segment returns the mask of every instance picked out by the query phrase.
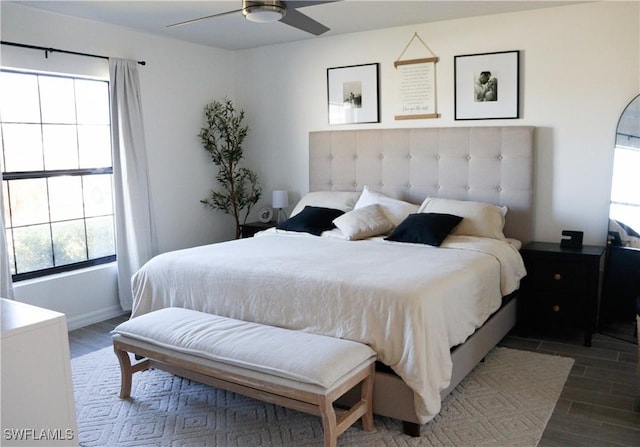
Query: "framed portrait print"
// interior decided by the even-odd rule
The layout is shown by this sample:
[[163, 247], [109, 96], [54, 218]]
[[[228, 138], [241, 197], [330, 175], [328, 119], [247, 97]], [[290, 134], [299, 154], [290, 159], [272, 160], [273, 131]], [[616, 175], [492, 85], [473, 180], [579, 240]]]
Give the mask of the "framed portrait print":
[[454, 98], [455, 120], [500, 119], [512, 119], [519, 118], [519, 51], [500, 52], [454, 56]]
[[379, 74], [379, 63], [372, 64], [327, 68], [328, 108], [329, 124], [343, 124], [376, 123], [380, 121], [378, 84]]

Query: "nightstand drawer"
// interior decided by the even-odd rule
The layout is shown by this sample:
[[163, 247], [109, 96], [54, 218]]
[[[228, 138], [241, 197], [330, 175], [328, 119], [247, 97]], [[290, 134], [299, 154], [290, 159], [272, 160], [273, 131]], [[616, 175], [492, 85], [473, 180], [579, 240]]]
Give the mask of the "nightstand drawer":
[[587, 290], [588, 280], [587, 271], [581, 263], [572, 263], [548, 261], [544, 262], [537, 260], [529, 263], [528, 274], [534, 289], [541, 291], [547, 291], [555, 293], [565, 293], [582, 294]]
[[554, 328], [571, 327], [578, 327], [584, 325], [584, 318], [586, 305], [578, 300], [574, 296], [566, 295], [545, 295], [541, 296], [531, 297], [538, 301], [535, 307], [535, 323], [543, 326], [547, 325]]

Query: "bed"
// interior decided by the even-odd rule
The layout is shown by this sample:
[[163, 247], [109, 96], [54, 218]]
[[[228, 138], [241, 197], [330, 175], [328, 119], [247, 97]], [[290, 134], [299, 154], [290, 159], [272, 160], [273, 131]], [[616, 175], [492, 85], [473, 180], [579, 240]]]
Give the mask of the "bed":
[[[378, 129], [311, 132], [309, 136], [309, 192], [293, 210], [290, 222], [316, 210], [339, 209], [339, 228], [312, 235], [287, 228], [267, 231], [251, 238], [166, 253], [151, 260], [132, 277], [134, 300], [133, 317], [168, 306], [184, 307], [245, 320], [350, 339], [369, 344], [377, 352], [380, 365], [374, 390], [374, 413], [399, 419], [412, 434], [439, 412], [441, 400], [515, 324], [518, 284], [525, 272], [518, 250], [519, 244], [531, 240], [533, 217], [533, 127], [510, 126], [413, 129]], [[438, 244], [407, 243], [407, 239], [388, 240], [412, 216], [438, 218]], [[354, 219], [374, 212], [377, 232], [354, 230]], [[457, 214], [466, 216], [441, 236], [440, 216]], [[382, 232], [380, 221], [388, 226]]]

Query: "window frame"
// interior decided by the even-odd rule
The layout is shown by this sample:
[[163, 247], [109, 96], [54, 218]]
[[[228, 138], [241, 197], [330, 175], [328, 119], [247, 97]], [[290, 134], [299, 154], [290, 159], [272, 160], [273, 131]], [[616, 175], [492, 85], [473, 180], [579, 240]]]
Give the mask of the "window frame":
[[[17, 259], [15, 249], [12, 241], [9, 253], [11, 264], [16, 273], [11, 275], [13, 282], [39, 278], [61, 273], [84, 269], [96, 266], [115, 262], [117, 258], [116, 250], [115, 219], [115, 205], [112, 209], [114, 235], [113, 239], [114, 247], [114, 254], [85, 260], [21, 273], [17, 273]], [[103, 175], [107, 174], [113, 176], [113, 157], [111, 157], [111, 166], [96, 168], [84, 168], [22, 171], [4, 171], [4, 163], [0, 175], [0, 180], [5, 181], [33, 179], [45, 179], [58, 177]], [[45, 71], [15, 69], [0, 67], [0, 73], [13, 73], [27, 75], [53, 77], [77, 80], [103, 82], [107, 84], [107, 88], [110, 89], [110, 82], [104, 79], [87, 76], [44, 72]], [[41, 126], [48, 124], [42, 121], [42, 111], [40, 104], [40, 119], [38, 123], [3, 121], [0, 116], [0, 124], [37, 124]], [[50, 240], [51, 246], [51, 258], [55, 265], [55, 253], [53, 236]], [[15, 227], [5, 222], [5, 231], [13, 232], [14, 228], [21, 228], [23, 225]], [[11, 215], [11, 193], [6, 199], [9, 204], [8, 214]], [[51, 233], [51, 224], [58, 221], [52, 221], [50, 215], [48, 222]], [[87, 240], [86, 223], [84, 230], [85, 243]], [[83, 214], [82, 221], [86, 222], [87, 216]], [[109, 128], [111, 128], [111, 119], [109, 119]], [[0, 136], [4, 132], [0, 128]], [[109, 147], [113, 148], [111, 140]], [[111, 192], [113, 195], [113, 180]], [[50, 199], [48, 195], [47, 200], [48, 205]], [[88, 244], [86, 245], [88, 259]], [[15, 240], [12, 235], [11, 241]], [[77, 121], [74, 126], [78, 126]]]

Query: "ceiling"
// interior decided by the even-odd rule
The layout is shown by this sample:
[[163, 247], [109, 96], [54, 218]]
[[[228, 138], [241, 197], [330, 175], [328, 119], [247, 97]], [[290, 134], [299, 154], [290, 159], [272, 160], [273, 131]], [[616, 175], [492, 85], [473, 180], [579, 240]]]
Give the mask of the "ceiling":
[[[168, 29], [166, 25], [204, 16], [240, 9], [242, 0], [192, 1], [74, 1], [12, 1], [14, 3], [58, 13], [122, 26], [162, 36], [229, 50], [237, 50], [308, 39], [318, 38], [280, 22], [266, 23], [255, 23], [247, 21], [240, 12]], [[577, 3], [565, 1], [489, 1], [473, 0], [469, 1], [393, 0], [382, 1], [352, 0], [344, 0], [322, 4], [302, 7], [298, 10], [330, 28], [323, 36], [328, 36], [354, 32], [485, 15], [505, 13]]]

